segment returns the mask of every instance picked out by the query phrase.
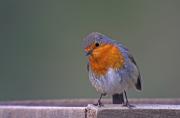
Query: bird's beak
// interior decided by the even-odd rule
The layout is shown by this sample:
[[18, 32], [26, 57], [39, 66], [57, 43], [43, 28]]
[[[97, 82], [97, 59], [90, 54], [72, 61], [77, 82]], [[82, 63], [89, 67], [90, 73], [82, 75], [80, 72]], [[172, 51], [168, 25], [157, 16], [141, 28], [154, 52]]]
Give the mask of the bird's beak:
[[93, 50], [92, 49], [88, 50], [90, 49], [85, 49], [85, 56], [88, 56], [92, 54]]
[[86, 51], [85, 56], [88, 56], [92, 54], [92, 50], [91, 50], [87, 52]]

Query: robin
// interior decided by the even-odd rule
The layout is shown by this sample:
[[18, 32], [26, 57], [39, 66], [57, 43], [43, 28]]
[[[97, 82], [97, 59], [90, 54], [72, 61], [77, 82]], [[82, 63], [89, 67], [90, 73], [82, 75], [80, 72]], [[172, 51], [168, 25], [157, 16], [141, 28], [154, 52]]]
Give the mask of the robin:
[[[141, 81], [141, 77], [139, 69], [132, 55], [126, 47], [121, 43], [115, 40], [113, 40], [107, 36], [97, 32], [93, 32], [88, 35], [83, 41], [83, 47], [86, 54], [87, 57], [88, 55], [88, 60], [87, 69], [89, 73], [89, 79], [92, 85], [96, 89], [98, 93], [101, 93], [100, 97], [96, 105], [98, 106], [102, 106], [101, 100], [102, 96], [108, 95], [112, 95], [113, 97], [113, 101], [114, 103], [118, 103], [118, 99], [122, 98], [121, 99], [121, 103], [125, 106], [129, 107], [133, 106], [129, 104], [126, 92], [129, 88], [134, 88], [137, 90], [142, 90]], [[125, 100], [127, 101], [122, 100], [123, 94], [124, 92]]]

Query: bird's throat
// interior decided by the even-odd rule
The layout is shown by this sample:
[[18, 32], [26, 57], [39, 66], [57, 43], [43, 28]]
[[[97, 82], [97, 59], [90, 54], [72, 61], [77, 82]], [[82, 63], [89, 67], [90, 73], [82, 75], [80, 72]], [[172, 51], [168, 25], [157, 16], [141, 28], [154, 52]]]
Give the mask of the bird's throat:
[[108, 69], [112, 68], [113, 69], [121, 69], [123, 67], [125, 59], [124, 58], [121, 52], [118, 47], [115, 46], [111, 44], [105, 44], [103, 45], [102, 45], [98, 48], [93, 50], [92, 54], [91, 55], [90, 57], [89, 55], [89, 59], [90, 67], [93, 73], [98, 76], [102, 76], [106, 75], [106, 74], [108, 70]]

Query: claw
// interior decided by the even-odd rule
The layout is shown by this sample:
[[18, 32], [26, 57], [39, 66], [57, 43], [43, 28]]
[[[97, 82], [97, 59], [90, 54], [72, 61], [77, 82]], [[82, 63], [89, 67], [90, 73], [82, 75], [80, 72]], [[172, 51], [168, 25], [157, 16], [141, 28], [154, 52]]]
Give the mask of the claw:
[[100, 107], [104, 106], [100, 100], [97, 100], [99, 101], [95, 104], [93, 105]]
[[126, 102], [126, 103], [123, 104], [123, 106], [129, 108], [130, 109], [136, 107], [132, 105]]
[[102, 95], [103, 96], [107, 95], [105, 94], [107, 93], [103, 93], [100, 95], [100, 99], [99, 97], [97, 104], [93, 104], [96, 106], [100, 107], [104, 106], [101, 102]]

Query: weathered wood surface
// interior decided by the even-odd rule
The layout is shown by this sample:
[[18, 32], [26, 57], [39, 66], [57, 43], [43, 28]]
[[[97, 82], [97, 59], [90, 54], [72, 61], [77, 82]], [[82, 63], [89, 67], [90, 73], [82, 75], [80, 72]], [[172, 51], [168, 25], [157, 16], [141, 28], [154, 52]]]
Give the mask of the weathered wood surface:
[[87, 113], [88, 111], [87, 116], [88, 114], [87, 118], [180, 118], [180, 105], [168, 105], [146, 104], [136, 104], [134, 108], [128, 109], [130, 108], [123, 107], [120, 105], [104, 105], [104, 107], [99, 108], [93, 105], [89, 105], [87, 108], [87, 110], [88, 108]]
[[53, 107], [45, 106], [47, 107], [38, 106], [32, 107], [34, 106], [0, 106], [0, 118], [85, 118], [85, 108], [83, 107]]
[[109, 117], [118, 118], [180, 118], [180, 99], [131, 99], [130, 101], [135, 107], [131, 109], [126, 108], [121, 105], [115, 105], [111, 104], [111, 100], [109, 99], [103, 99], [103, 103], [105, 103], [106, 104], [102, 107], [97, 107], [93, 105], [89, 105], [87, 104], [92, 104], [97, 102], [96, 99], [73, 99], [69, 100], [46, 100], [24, 101], [14, 101], [0, 102], [0, 118], [111, 118]]

